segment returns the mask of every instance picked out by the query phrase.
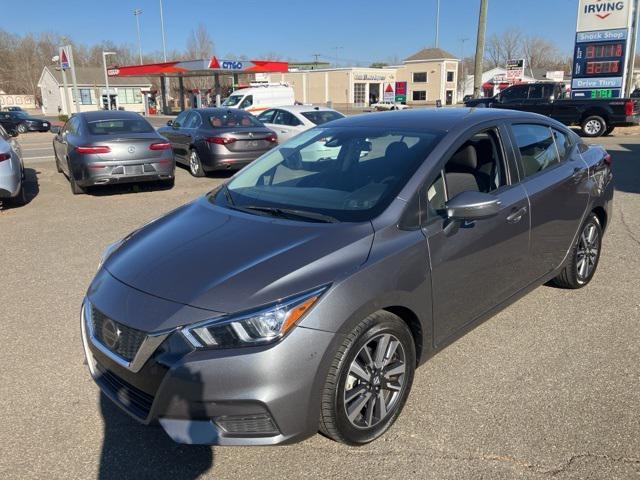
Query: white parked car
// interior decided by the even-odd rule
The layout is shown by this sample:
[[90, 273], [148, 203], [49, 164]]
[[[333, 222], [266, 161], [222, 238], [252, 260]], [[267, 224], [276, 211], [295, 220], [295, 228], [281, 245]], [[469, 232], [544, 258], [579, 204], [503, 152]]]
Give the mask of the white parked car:
[[314, 127], [337, 119], [344, 118], [344, 115], [337, 111], [326, 107], [316, 107], [308, 105], [298, 105], [294, 106], [283, 106], [266, 110], [256, 117], [267, 127], [275, 131], [278, 137], [279, 144], [304, 131]]
[[24, 187], [24, 168], [19, 144], [14, 138], [15, 134], [13, 131], [11, 135], [0, 125], [0, 200], [5, 206], [7, 202], [13, 205], [23, 205], [27, 203], [26, 193]]
[[409, 108], [407, 105], [399, 103], [381, 101], [370, 105], [373, 109], [378, 111], [391, 110], [403, 110]]

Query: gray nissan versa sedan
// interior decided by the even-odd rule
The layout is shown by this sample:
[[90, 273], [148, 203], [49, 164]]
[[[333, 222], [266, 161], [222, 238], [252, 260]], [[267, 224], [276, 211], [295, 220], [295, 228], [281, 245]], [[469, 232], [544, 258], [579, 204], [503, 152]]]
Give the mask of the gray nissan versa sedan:
[[63, 173], [68, 177], [73, 195], [84, 193], [86, 187], [118, 183], [134, 183], [146, 181], [161, 181], [171, 188], [174, 184], [175, 164], [170, 143], [155, 131], [146, 119], [137, 113], [122, 111], [94, 111], [74, 114], [62, 128], [56, 127], [51, 129], [55, 135], [53, 142], [55, 161], [58, 172]]
[[581, 288], [591, 281], [598, 264], [603, 232], [608, 222], [613, 191], [610, 156], [599, 146], [589, 146], [562, 124], [535, 114], [503, 110], [462, 108], [400, 111], [348, 117], [308, 130], [263, 156], [215, 190], [138, 229], [107, 248], [82, 307], [82, 334], [89, 370], [105, 395], [142, 423], [158, 422], [175, 441], [196, 444], [274, 444], [298, 441], [318, 432], [348, 444], [364, 444], [382, 435], [398, 417], [410, 391], [416, 367], [457, 338], [520, 297], [549, 280], [564, 288]]

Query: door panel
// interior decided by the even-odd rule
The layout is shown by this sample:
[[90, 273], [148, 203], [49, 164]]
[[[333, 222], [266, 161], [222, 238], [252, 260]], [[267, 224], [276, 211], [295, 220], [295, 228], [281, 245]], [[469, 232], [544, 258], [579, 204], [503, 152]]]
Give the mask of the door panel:
[[508, 298], [530, 282], [526, 269], [529, 259], [529, 204], [525, 189], [519, 184], [495, 191], [502, 204], [502, 210], [494, 217], [464, 223], [456, 232], [447, 234], [440, 220], [425, 228], [430, 254], [432, 275], [433, 311], [435, 322], [434, 336], [436, 345], [443, 342], [457, 331]]

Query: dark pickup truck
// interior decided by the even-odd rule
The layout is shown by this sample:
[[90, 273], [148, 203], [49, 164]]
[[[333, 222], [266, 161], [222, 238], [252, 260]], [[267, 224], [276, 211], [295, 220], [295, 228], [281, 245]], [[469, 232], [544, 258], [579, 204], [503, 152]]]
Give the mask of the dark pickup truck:
[[637, 125], [640, 121], [640, 106], [638, 98], [584, 99], [569, 99], [565, 84], [556, 82], [537, 82], [539, 83], [519, 84], [508, 87], [493, 97], [472, 99], [464, 103], [466, 107], [481, 107], [502, 108], [525, 111], [541, 114], [559, 121], [568, 126], [577, 125], [581, 127], [583, 135], [589, 137], [596, 137], [610, 134], [615, 127]]

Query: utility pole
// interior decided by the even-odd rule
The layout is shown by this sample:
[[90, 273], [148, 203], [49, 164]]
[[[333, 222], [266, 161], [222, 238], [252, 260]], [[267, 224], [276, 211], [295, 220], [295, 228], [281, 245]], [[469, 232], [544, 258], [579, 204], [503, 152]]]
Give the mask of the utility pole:
[[438, 48], [439, 46], [439, 35], [440, 15], [440, 0], [437, 0], [436, 11], [436, 19], [435, 40], [435, 47]]
[[474, 90], [473, 95], [475, 99], [480, 97], [482, 81], [482, 72], [484, 52], [485, 35], [488, 0], [480, 0], [480, 8], [478, 26], [474, 70]]
[[[103, 62], [104, 74], [105, 79], [106, 95], [106, 109], [109, 110], [111, 109], [111, 105], [109, 89], [109, 80], [108, 76], [107, 67], [106, 56], [111, 55], [116, 55], [116, 52], [102, 51]], [[102, 103], [102, 98], [100, 98], [100, 103]]]
[[72, 46], [68, 45], [67, 47], [68, 61], [69, 59], [72, 80], [73, 88], [73, 95], [75, 102], [75, 108], [76, 112], [80, 113], [80, 97], [77, 82], [75, 67], [73, 55]]
[[638, 34], [638, 19], [640, 7], [640, 0], [634, 0], [631, 8], [633, 9], [632, 16], [633, 14], [630, 39], [631, 38], [630, 46], [628, 56], [628, 61], [626, 81], [624, 86], [623, 97], [629, 97], [634, 87], [634, 70], [635, 64], [636, 46]]
[[142, 52], [141, 45], [141, 35], [139, 19], [140, 14], [142, 14], [142, 10], [140, 9], [135, 9], [134, 8], [133, 13], [136, 19], [137, 31], [138, 42], [139, 56], [139, 60], [141, 65], [143, 62]]
[[314, 57], [314, 63], [317, 64], [318, 64], [319, 56], [320, 58], [321, 54], [316, 53], [311, 55]]
[[[169, 90], [169, 83], [167, 77], [162, 77], [161, 82], [162, 86], [163, 114], [168, 114], [168, 104], [167, 97]], [[164, 63], [168, 62], [167, 61], [166, 50], [166, 44], [164, 24], [163, 9], [163, 4], [162, 0], [159, 0], [162, 42]]]

